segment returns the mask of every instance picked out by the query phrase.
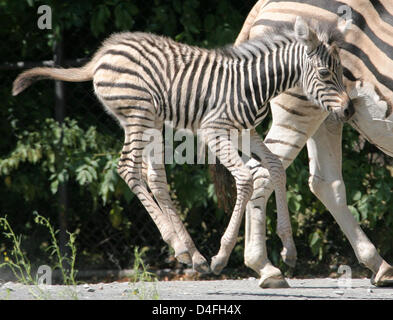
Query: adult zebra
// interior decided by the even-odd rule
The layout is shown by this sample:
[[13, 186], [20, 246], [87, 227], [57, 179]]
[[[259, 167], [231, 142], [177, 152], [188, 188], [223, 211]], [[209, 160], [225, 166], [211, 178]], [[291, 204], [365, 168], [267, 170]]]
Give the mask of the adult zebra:
[[[352, 103], [344, 89], [337, 42], [342, 34], [333, 26], [324, 23], [310, 25], [299, 16], [296, 21], [280, 25], [280, 29], [270, 30], [259, 39], [246, 42], [236, 47], [213, 50], [208, 50], [181, 44], [167, 38], [145, 33], [122, 33], [113, 35], [105, 41], [89, 63], [80, 68], [63, 69], [57, 68], [34, 68], [19, 75], [13, 84], [13, 94], [17, 95], [37, 79], [48, 78], [67, 81], [84, 81], [93, 80], [95, 93], [108, 112], [116, 118], [125, 131], [125, 141], [119, 163], [119, 173], [143, 204], [160, 230], [162, 236], [175, 250], [175, 255], [183, 262], [192, 262], [195, 269], [204, 272], [210, 270], [206, 259], [200, 254], [177, 214], [168, 192], [162, 153], [152, 155], [144, 153], [152, 135], [161, 132], [164, 122], [168, 122], [176, 129], [188, 129], [195, 133], [201, 128], [204, 141], [235, 178], [237, 190], [237, 200], [227, 229], [222, 238], [219, 252], [212, 260], [211, 269], [218, 274], [226, 264], [234, 246], [246, 204], [253, 191], [253, 178], [249, 168], [245, 166], [234, 143], [230, 138], [230, 130], [242, 131], [256, 127], [266, 117], [269, 100], [279, 93], [300, 84], [305, 94], [324, 110], [329, 110], [339, 118], [348, 119], [353, 113]], [[271, 153], [257, 135], [252, 138], [251, 152], [268, 170], [275, 187], [279, 216], [288, 217], [288, 210], [286, 201], [285, 172], [279, 159]], [[290, 254], [295, 252], [289, 221], [283, 228], [284, 241], [289, 247]], [[147, 187], [148, 185], [156, 200], [152, 198]]]
[[[393, 157], [393, 136], [391, 128], [393, 93], [393, 80], [389, 74], [393, 68], [393, 2], [386, 0], [342, 0], [338, 1], [312, 0], [283, 1], [279, 0], [259, 0], [249, 14], [235, 44], [257, 37], [270, 27], [298, 15], [335, 20], [346, 11], [352, 20], [352, 25], [345, 38], [345, 42], [340, 53], [343, 63], [345, 84], [355, 105], [356, 113], [349, 123], [368, 140], [389, 155]], [[296, 90], [290, 90], [272, 100], [273, 125], [265, 140], [266, 146], [283, 161], [284, 168], [288, 167], [306, 143], [310, 161], [310, 172], [309, 185], [312, 191], [329, 210], [350, 242], [359, 261], [373, 271], [372, 283], [377, 286], [393, 285], [393, 269], [378, 253], [375, 247], [363, 232], [347, 207], [345, 187], [341, 172], [341, 150], [342, 124], [332, 120], [327, 114], [316, 109], [312, 112], [302, 112], [313, 107], [312, 103], [306, 101], [303, 94]], [[249, 165], [256, 169], [252, 170], [255, 176], [254, 193], [246, 209], [245, 264], [260, 274], [260, 287], [283, 287], [288, 286], [280, 270], [272, 265], [267, 256], [266, 243], [266, 202], [272, 191], [270, 182], [264, 169], [251, 161]], [[297, 113], [291, 112], [296, 107]]]

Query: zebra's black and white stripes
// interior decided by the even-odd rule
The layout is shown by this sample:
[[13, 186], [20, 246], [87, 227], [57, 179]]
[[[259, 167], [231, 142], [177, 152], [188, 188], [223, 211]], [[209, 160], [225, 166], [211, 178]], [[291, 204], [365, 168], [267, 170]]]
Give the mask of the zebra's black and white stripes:
[[[342, 74], [337, 42], [340, 32], [326, 23], [308, 23], [299, 17], [295, 23], [288, 23], [238, 47], [208, 50], [181, 44], [167, 38], [145, 33], [122, 33], [113, 35], [106, 41], [87, 65], [79, 69], [63, 69], [37, 68], [24, 72], [14, 82], [13, 94], [17, 94], [37, 79], [44, 77], [72, 81], [93, 79], [95, 93], [108, 112], [118, 119], [125, 132], [125, 141], [120, 159], [118, 172], [141, 201], [160, 230], [163, 237], [175, 250], [175, 254], [180, 261], [193, 263], [195, 270], [209, 271], [206, 260], [198, 251], [176, 212], [168, 193], [164, 165], [143, 157], [143, 152], [149, 142], [144, 139], [144, 133], [150, 129], [161, 130], [165, 121], [177, 129], [201, 130], [204, 141], [235, 178], [237, 190], [237, 199], [229, 225], [222, 238], [219, 253], [213, 258], [211, 268], [218, 274], [226, 264], [234, 246], [244, 210], [253, 190], [253, 179], [250, 169], [246, 167], [229, 135], [230, 129], [242, 130], [255, 128], [266, 116], [269, 100], [281, 92], [297, 85], [301, 86], [307, 96], [318, 104], [321, 109], [334, 112], [337, 117], [345, 119], [352, 115], [351, 104], [342, 84]], [[279, 216], [288, 216], [286, 199], [285, 172], [279, 159], [269, 151], [260, 139], [252, 136], [251, 154], [268, 169], [274, 183]], [[277, 231], [291, 235], [290, 223]]]
[[[206, 50], [177, 43], [170, 39], [154, 35], [141, 33], [132, 33], [116, 34], [105, 42], [94, 72], [96, 93], [119, 119], [129, 116], [135, 109], [122, 106], [121, 113], [116, 111], [118, 107], [111, 108], [111, 105], [117, 105], [120, 100], [139, 102], [144, 101], [153, 103], [160, 120], [169, 122], [176, 128], [186, 128], [195, 131], [219, 114], [224, 116], [225, 121], [240, 129], [253, 128], [263, 120], [267, 112], [267, 102], [276, 94], [292, 87], [301, 80], [307, 94], [318, 102], [325, 110], [339, 108], [346, 103], [345, 91], [340, 81], [341, 71], [337, 54], [331, 54], [328, 50], [335, 50], [322, 44], [312, 50], [307, 56], [304, 51], [306, 47], [294, 39], [287, 27], [274, 37], [251, 41], [237, 48], [232, 47], [216, 50]], [[125, 94], [132, 90], [135, 97]], [[117, 81], [119, 77], [126, 79], [122, 82]], [[324, 82], [322, 71], [328, 79]], [[332, 93], [328, 89], [326, 84], [330, 84]], [[112, 77], [117, 82], [109, 82]]]

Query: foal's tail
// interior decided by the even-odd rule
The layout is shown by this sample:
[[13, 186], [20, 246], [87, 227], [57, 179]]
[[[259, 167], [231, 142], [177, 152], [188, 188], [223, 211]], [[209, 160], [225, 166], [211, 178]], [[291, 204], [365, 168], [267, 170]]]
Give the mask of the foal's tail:
[[65, 69], [61, 68], [41, 67], [33, 68], [29, 70], [23, 72], [14, 80], [13, 85], [12, 91], [13, 97], [17, 95], [28, 87], [33, 83], [38, 80], [45, 79], [50, 79], [66, 81], [75, 82], [79, 82], [92, 80], [94, 71], [94, 65], [93, 60], [85, 65], [79, 68], [69, 68]]

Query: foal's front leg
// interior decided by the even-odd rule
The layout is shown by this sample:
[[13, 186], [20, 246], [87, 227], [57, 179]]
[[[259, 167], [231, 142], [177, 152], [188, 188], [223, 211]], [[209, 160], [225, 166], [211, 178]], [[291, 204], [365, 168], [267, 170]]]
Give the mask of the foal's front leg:
[[290, 266], [294, 267], [296, 263], [297, 253], [293, 237], [286, 195], [286, 175], [284, 167], [280, 159], [273, 153], [269, 150], [256, 131], [252, 129], [251, 134], [251, 153], [253, 157], [257, 157], [258, 159], [267, 170], [275, 190], [277, 211], [277, 233], [283, 244], [283, 249], [281, 253], [284, 262]]
[[247, 161], [247, 167], [249, 167], [253, 176], [254, 190], [253, 194], [246, 208], [245, 221], [245, 240], [244, 259], [246, 266], [252, 269], [260, 275], [259, 285], [263, 288], [284, 288], [289, 286], [280, 270], [272, 264], [268, 257], [266, 245], [266, 205], [268, 198], [273, 190], [271, 186], [270, 176], [266, 168], [263, 167], [260, 162], [253, 158]]
[[215, 274], [219, 274], [227, 264], [230, 255], [236, 243], [245, 208], [247, 203], [251, 196], [253, 189], [252, 176], [250, 171], [245, 165], [239, 155], [237, 148], [230, 139], [229, 130], [219, 130], [207, 128], [204, 128], [203, 138], [211, 151], [230, 172], [234, 178], [236, 183], [237, 197], [233, 212], [229, 223], [226, 230], [221, 239], [219, 252], [212, 258], [211, 269]]

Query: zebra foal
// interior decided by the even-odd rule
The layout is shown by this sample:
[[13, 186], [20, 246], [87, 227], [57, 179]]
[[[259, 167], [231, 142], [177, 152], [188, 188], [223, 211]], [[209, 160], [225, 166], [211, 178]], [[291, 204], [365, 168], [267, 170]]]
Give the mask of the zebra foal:
[[[117, 119], [125, 132], [125, 140], [118, 166], [118, 172], [141, 201], [157, 226], [164, 240], [174, 248], [176, 257], [182, 262], [191, 263], [197, 271], [206, 272], [210, 270], [205, 258], [200, 254], [176, 212], [168, 193], [164, 164], [143, 157], [143, 152], [149, 142], [144, 139], [144, 133], [150, 129], [162, 130], [164, 122], [168, 122], [176, 129], [182, 128], [200, 132], [204, 142], [236, 179], [237, 198], [230, 221], [222, 238], [219, 252], [211, 261], [212, 272], [219, 273], [226, 264], [235, 243], [246, 204], [253, 191], [253, 178], [250, 170], [243, 162], [236, 147], [229, 137], [229, 130], [243, 130], [255, 128], [267, 115], [269, 100], [281, 92], [298, 85], [302, 87], [305, 94], [323, 110], [330, 111], [339, 119], [348, 119], [352, 114], [352, 104], [342, 84], [342, 72], [337, 43], [340, 37], [338, 31], [322, 24], [311, 28], [307, 22], [298, 17], [294, 23], [288, 23], [258, 39], [247, 42], [237, 47], [210, 50], [184, 45], [164, 37], [143, 33], [121, 33], [113, 35], [105, 41], [89, 63], [80, 68], [36, 68], [24, 72], [14, 81], [13, 94], [17, 95], [35, 80], [49, 78], [66, 81], [93, 81], [95, 93], [107, 111]], [[274, 184], [279, 221], [278, 232], [289, 250], [286, 254], [289, 261], [297, 258], [290, 223], [284, 219], [289, 216], [286, 200], [286, 178], [284, 169], [280, 161], [257, 136], [251, 136], [251, 156], [267, 168]]]

